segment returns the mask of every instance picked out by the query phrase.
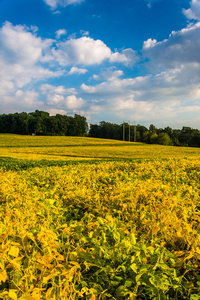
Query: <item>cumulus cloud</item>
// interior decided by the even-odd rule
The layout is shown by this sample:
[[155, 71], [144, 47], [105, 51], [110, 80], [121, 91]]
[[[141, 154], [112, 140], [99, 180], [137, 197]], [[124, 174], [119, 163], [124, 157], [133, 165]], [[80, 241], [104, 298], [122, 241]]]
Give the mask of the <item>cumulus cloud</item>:
[[80, 97], [78, 98], [74, 95], [69, 95], [71, 96], [67, 96], [65, 100], [66, 107], [71, 110], [75, 110], [79, 109], [83, 106], [84, 102], [85, 101], [81, 98]]
[[[66, 41], [59, 40], [62, 35], [66, 34], [66, 29], [61, 29], [56, 32], [57, 40], [43, 39], [38, 36], [37, 27], [14, 26], [7, 21], [0, 30], [0, 91], [1, 99], [0, 108], [2, 112], [11, 112], [11, 106], [13, 111], [26, 110], [42, 109], [54, 113], [81, 113], [99, 119], [112, 121], [110, 111], [117, 122], [127, 118], [139, 122], [144, 120], [157, 122], [173, 126], [173, 118], [180, 118], [184, 119], [187, 112], [195, 115], [192, 119], [197, 120], [199, 110], [200, 88], [199, 84], [200, 76], [200, 22], [192, 23], [181, 30], [172, 32], [167, 39], [160, 41], [150, 38], [143, 43], [143, 58], [152, 74], [133, 78], [126, 78], [125, 68], [119, 67], [118, 63], [127, 66], [131, 66], [140, 60], [137, 54], [132, 48], [114, 52], [101, 40], [94, 40], [82, 32], [82, 38], [72, 37]], [[33, 87], [36, 80], [44, 80], [57, 76], [86, 74], [90, 69], [90, 84], [86, 81], [76, 89], [72, 86], [68, 88], [64, 85], [52, 85], [43, 81], [37, 91]], [[194, 5], [199, 5], [199, 1], [192, 0], [190, 11], [184, 13], [188, 16], [195, 12], [197, 17], [197, 10], [193, 10]], [[68, 76], [65, 84], [69, 85], [73, 78]], [[60, 5], [56, 0], [54, 4], [49, 0], [55, 8]], [[92, 86], [92, 78], [98, 80]], [[85, 75], [81, 78], [87, 80]], [[5, 111], [8, 106], [10, 111]], [[39, 101], [40, 97], [44, 100]], [[95, 74], [91, 74], [93, 70]]]
[[49, 52], [52, 44], [52, 40], [48, 39], [42, 39], [36, 35], [35, 29], [20, 25], [13, 26], [10, 22], [6, 22], [0, 29], [0, 80], [12, 81], [12, 83], [18, 87], [22, 87], [33, 80], [37, 80], [46, 79], [46, 78], [59, 76], [63, 73], [60, 71], [53, 71], [47, 68], [43, 67], [43, 63], [53, 60], [49, 55]]
[[[0, 29], [0, 94], [1, 96], [0, 111], [6, 113], [25, 110], [30, 111], [34, 109], [44, 109], [44, 103], [39, 100], [39, 93], [33, 88], [34, 82], [63, 75], [63, 71], [57, 70], [54, 71], [49, 68], [47, 68], [46, 63], [50, 62], [52, 58], [50, 54], [53, 40], [47, 39], [43, 39], [37, 36], [37, 28], [33, 26], [29, 27], [20, 25], [13, 26], [10, 22], [5, 22]], [[26, 87], [30, 83], [32, 87]]]
[[31, 32], [29, 28], [25, 26], [19, 25], [13, 26], [10, 22], [6, 22], [0, 30], [0, 42], [1, 46], [0, 51], [0, 59], [4, 59], [5, 63], [12, 64], [21, 63], [27, 65], [33, 64], [41, 60], [44, 55], [45, 57], [45, 50], [52, 44], [52, 40], [48, 39], [43, 40], [35, 35], [35, 33]]
[[143, 49], [146, 49], [151, 48], [155, 46], [157, 42], [157, 40], [155, 39], [152, 40], [150, 37], [147, 41], [144, 41], [143, 45]]
[[139, 59], [138, 55], [136, 53], [133, 49], [129, 48], [131, 49], [125, 49], [121, 52], [123, 53], [116, 52], [111, 54], [110, 59], [111, 62], [119, 62], [123, 63], [127, 66], [131, 66], [136, 63]]
[[153, 119], [155, 124], [159, 122], [160, 126], [166, 126], [170, 123], [172, 127], [177, 125], [176, 120], [180, 117], [180, 126], [186, 125], [191, 126], [195, 123], [190, 119], [185, 120], [185, 116], [189, 112], [197, 115], [200, 109], [199, 105], [200, 89], [199, 83], [200, 73], [200, 64], [196, 63], [190, 63], [188, 64], [182, 64], [173, 68], [169, 68], [155, 74], [133, 78], [129, 78], [121, 79], [118, 77], [111, 79], [105, 77], [106, 81], [93, 85], [82, 84], [81, 88], [86, 98], [90, 97], [95, 100], [88, 111], [93, 110], [89, 113], [94, 116], [102, 116], [102, 120], [107, 119], [109, 121], [111, 110], [113, 118], [120, 120], [133, 120], [152, 123]]
[[188, 9], [183, 9], [183, 12], [185, 16], [189, 19], [200, 20], [200, 0], [192, 0], [190, 3], [190, 8]]
[[66, 95], [73, 94], [77, 94], [77, 92], [75, 88], [66, 89], [64, 86], [56, 86], [48, 84], [42, 84], [40, 88], [41, 93], [46, 97], [46, 101], [48, 105], [55, 105], [58, 107], [62, 108], [66, 105], [65, 104]]
[[48, 84], [42, 84], [40, 88], [41, 92], [44, 94], [60, 94], [64, 95], [70, 93], [71, 93], [71, 89], [69, 90], [67, 89], [63, 86], [56, 86]]
[[98, 81], [103, 80], [103, 82], [106, 78], [107, 81], [114, 81], [118, 79], [120, 77], [124, 75], [124, 72], [121, 70], [117, 70], [116, 67], [109, 67], [111, 68], [107, 68], [99, 73], [97, 76], [97, 74], [93, 74], [92, 78], [90, 78], [90, 81], [93, 77], [94, 80]]
[[48, 84], [42, 84], [40, 88], [41, 92], [45, 98], [46, 100], [47, 110], [53, 112], [51, 113], [58, 111], [73, 112], [75, 113], [80, 110], [84, 103], [84, 101], [81, 97], [77, 97], [76, 95], [77, 93], [76, 89], [73, 88], [67, 89], [63, 86], [56, 86]]
[[93, 94], [104, 95], [111, 94], [115, 95], [118, 94], [123, 95], [124, 93], [126, 94], [133, 90], [133, 89], [138, 90], [142, 89], [148, 81], [149, 75], [144, 77], [129, 78], [123, 79], [115, 78], [115, 80], [108, 80], [94, 86], [89, 86], [83, 83], [80, 88], [85, 92], [89, 94]]
[[67, 33], [66, 29], [60, 29], [56, 31], [56, 38], [59, 39], [62, 35], [66, 35]]
[[69, 70], [68, 75], [77, 74], [84, 74], [88, 72], [88, 70], [86, 69], [74, 67], [72, 67], [70, 71]]
[[109, 71], [109, 69], [107, 70], [103, 72], [102, 71], [102, 76], [108, 80], [109, 81], [113, 81], [119, 79], [117, 78], [121, 76], [125, 74], [124, 73], [122, 70], [114, 70], [110, 69]]
[[55, 10], [58, 6], [62, 7], [66, 7], [66, 6], [74, 4], [78, 4], [84, 1], [85, 0], [44, 0], [45, 3], [53, 10]]
[[111, 50], [100, 40], [95, 40], [91, 38], [87, 37], [80, 37], [82, 38], [75, 39], [71, 39], [67, 41], [58, 43], [57, 45], [57, 49], [54, 49], [53, 53], [60, 65], [65, 66], [73, 64], [78, 64], [89, 65], [98, 64], [102, 63], [105, 59], [108, 59], [111, 55]]
[[16, 103], [19, 105], [19, 102], [23, 103], [23, 106], [25, 102], [26, 104], [30, 109], [33, 105], [34, 107], [36, 103], [39, 104], [40, 107], [42, 103], [43, 102], [39, 101], [39, 93], [34, 90], [26, 91], [25, 92], [22, 90], [17, 90], [15, 94]]
[[72, 38], [69, 40], [62, 42], [62, 41], [57, 43], [57, 48], [54, 48], [53, 51], [54, 56], [61, 66], [65, 66], [73, 64], [91, 65], [98, 64], [102, 63], [103, 61], [108, 60], [113, 63], [117, 62], [126, 65], [132, 65], [138, 61], [138, 57], [136, 53], [133, 49], [124, 49], [121, 54], [118, 52], [112, 53], [111, 49], [100, 40], [95, 40], [89, 37], [83, 36], [85, 37], [77, 38], [78, 39]]
[[0, 96], [7, 94], [9, 94], [9, 93], [14, 91], [15, 87], [12, 81], [2, 80], [0, 82]]
[[27, 111], [32, 111], [36, 109], [36, 108], [39, 109], [44, 110], [44, 106], [45, 107], [43, 102], [39, 100], [39, 93], [34, 90], [35, 89], [32, 90], [24, 91], [20, 89], [15, 89], [12, 93], [8, 93], [3, 95], [1, 98], [0, 107], [1, 113], [14, 113], [17, 111], [24, 111], [24, 107], [26, 112]]
[[199, 53], [200, 45], [200, 22], [194, 24], [190, 24], [185, 28], [179, 31], [174, 31], [170, 34], [169, 38], [159, 42], [150, 39], [144, 42], [143, 48], [143, 52], [144, 56], [150, 60], [151, 67], [158, 71], [158, 67], [169, 69], [170, 68], [175, 68], [181, 64], [190, 63], [200, 63], [200, 57]]
[[[160, 111], [160, 115], [171, 118], [178, 118], [187, 124], [190, 122], [190, 127], [193, 121], [190, 119], [188, 122], [189, 116], [189, 112], [193, 112], [195, 116], [195, 106], [196, 108], [196, 114], [198, 111], [200, 92], [199, 82], [200, 78], [200, 57], [199, 53], [200, 45], [200, 22], [189, 23], [187, 27], [181, 30], [172, 32], [167, 39], [161, 41], [157, 41], [151, 38], [144, 42], [143, 47], [143, 51], [144, 57], [148, 59], [146, 65], [153, 74], [149, 78], [143, 90], [141, 90], [141, 96], [135, 98], [146, 100], [155, 104], [154, 106], [156, 111], [159, 112], [156, 102], [157, 102], [164, 107], [169, 102], [169, 109], [165, 108], [166, 116]], [[198, 20], [200, 4], [200, 0], [196, 1], [192, 0], [191, 3], [191, 8], [183, 13], [190, 19], [194, 19]]]

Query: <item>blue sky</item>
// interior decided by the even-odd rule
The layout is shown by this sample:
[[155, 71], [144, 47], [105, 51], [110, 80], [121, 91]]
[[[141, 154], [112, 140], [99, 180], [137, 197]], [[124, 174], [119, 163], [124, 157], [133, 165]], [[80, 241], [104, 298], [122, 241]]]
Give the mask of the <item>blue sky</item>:
[[0, 114], [26, 111], [30, 112], [37, 109], [47, 111], [53, 116], [57, 113], [70, 115], [79, 114], [86, 116], [89, 123], [96, 123], [104, 121], [121, 124], [124, 120], [147, 126], [153, 123], [157, 127], [171, 126], [173, 128], [181, 128], [187, 126], [200, 129], [200, 0], [50, 0], [0, 0]]

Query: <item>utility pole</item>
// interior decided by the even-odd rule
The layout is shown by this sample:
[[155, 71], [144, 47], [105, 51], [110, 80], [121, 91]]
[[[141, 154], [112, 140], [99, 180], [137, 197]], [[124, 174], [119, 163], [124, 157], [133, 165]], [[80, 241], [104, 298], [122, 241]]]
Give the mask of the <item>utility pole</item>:
[[129, 122], [129, 143], [130, 141], [130, 120]]
[[136, 124], [134, 120], [134, 142], [136, 142]]
[[125, 141], [125, 124], [123, 120], [123, 141]]

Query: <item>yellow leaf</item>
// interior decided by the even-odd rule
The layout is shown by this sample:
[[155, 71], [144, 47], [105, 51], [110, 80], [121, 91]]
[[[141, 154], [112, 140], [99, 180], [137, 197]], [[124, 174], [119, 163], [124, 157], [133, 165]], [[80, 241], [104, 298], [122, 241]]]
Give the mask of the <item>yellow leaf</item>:
[[27, 296], [23, 296], [18, 299], [20, 300], [35, 300], [32, 296], [28, 295]]
[[14, 300], [17, 300], [17, 293], [16, 295], [15, 290], [11, 290], [13, 289], [9, 290], [9, 297]]
[[198, 246], [196, 249], [196, 253], [200, 254], [200, 248]]
[[7, 253], [10, 255], [16, 257], [18, 257], [19, 253], [19, 248], [15, 246], [11, 246], [11, 248], [9, 252]]
[[152, 230], [152, 235], [156, 235], [157, 233], [160, 229], [158, 226], [154, 226]]
[[4, 270], [0, 272], [0, 284], [2, 282], [6, 282], [7, 278], [7, 274], [5, 270]]
[[182, 233], [179, 231], [177, 231], [177, 237], [182, 237]]
[[50, 287], [47, 291], [46, 296], [45, 294], [46, 298], [47, 299], [53, 299], [51, 298], [50, 298], [53, 290], [53, 286], [51, 289]]
[[[113, 222], [113, 217], [111, 215], [107, 215], [106, 218], [108, 221]], [[91, 299], [92, 299], [92, 298], [91, 297]]]
[[136, 238], [134, 233], [131, 233], [131, 239], [134, 246], [136, 243]]

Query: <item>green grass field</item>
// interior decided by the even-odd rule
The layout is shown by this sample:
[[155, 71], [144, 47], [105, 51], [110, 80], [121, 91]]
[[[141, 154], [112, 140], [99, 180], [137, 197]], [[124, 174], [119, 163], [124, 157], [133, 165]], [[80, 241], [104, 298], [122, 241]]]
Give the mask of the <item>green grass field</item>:
[[88, 300], [136, 300], [151, 299], [158, 300], [181, 299], [200, 300], [200, 201], [200, 149], [162, 146], [97, 139], [72, 137], [49, 137], [6, 135], [1, 134], [0, 140], [0, 300], [38, 300], [43, 299], [62, 300], [66, 299], [73, 300], [83, 299]]

